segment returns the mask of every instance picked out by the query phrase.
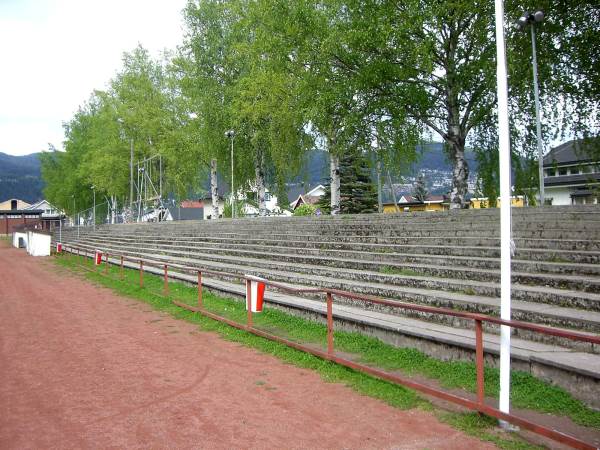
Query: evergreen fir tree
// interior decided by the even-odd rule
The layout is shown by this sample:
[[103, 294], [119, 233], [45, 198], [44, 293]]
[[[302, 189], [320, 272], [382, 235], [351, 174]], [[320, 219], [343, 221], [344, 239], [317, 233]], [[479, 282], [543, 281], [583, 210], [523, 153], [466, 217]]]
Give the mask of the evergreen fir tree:
[[[367, 159], [362, 155], [358, 153], [351, 152], [344, 155], [340, 158], [340, 206], [342, 214], [349, 214], [372, 213], [377, 212], [377, 193], [374, 185], [371, 179], [370, 170]], [[316, 205], [323, 213], [327, 214], [331, 212], [330, 199], [330, 184], [325, 187], [325, 192]]]
[[416, 183], [414, 187], [413, 195], [416, 200], [420, 202], [425, 202], [429, 194], [425, 182], [423, 175], [419, 173]]

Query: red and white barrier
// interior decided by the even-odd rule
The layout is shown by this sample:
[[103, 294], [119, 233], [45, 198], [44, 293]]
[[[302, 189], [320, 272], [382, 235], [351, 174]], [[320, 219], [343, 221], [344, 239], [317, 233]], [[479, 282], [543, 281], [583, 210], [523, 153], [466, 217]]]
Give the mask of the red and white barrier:
[[[263, 279], [256, 277], [250, 277], [250, 289], [249, 291], [250, 295], [250, 299], [251, 311], [257, 313], [262, 312], [263, 308], [263, 301], [265, 288], [265, 284]], [[246, 309], [248, 309], [248, 298], [246, 298]], [[248, 297], [248, 290], [247, 295]]]
[[102, 262], [102, 252], [98, 250], [96, 250], [95, 253], [95, 265], [100, 265]]

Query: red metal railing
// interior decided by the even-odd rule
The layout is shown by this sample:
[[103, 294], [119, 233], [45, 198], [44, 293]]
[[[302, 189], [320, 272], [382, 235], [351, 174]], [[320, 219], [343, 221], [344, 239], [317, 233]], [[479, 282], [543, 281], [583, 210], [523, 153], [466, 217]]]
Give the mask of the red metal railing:
[[[169, 267], [175, 270], [174, 274], [197, 274], [198, 292], [197, 307], [172, 298], [172, 303], [182, 308], [199, 313], [234, 327], [289, 346], [316, 356], [394, 383], [400, 384], [443, 400], [449, 401], [529, 430], [578, 449], [595, 449], [596, 447], [583, 441], [578, 438], [538, 424], [512, 414], [507, 414], [485, 403], [483, 323], [495, 324], [593, 344], [600, 345], [600, 336], [596, 336], [513, 320], [507, 320], [482, 314], [472, 313], [382, 299], [371, 296], [330, 288], [296, 288], [257, 277], [175, 264], [143, 258], [133, 258], [119, 254], [120, 280], [124, 279], [124, 262], [129, 261], [132, 269], [139, 263], [139, 284], [142, 289], [144, 267], [153, 267], [159, 270], [163, 269], [164, 282], [162, 295], [169, 296]], [[334, 348], [333, 302], [334, 296], [372, 304], [384, 305], [389, 307], [421, 312], [451, 316], [474, 321], [476, 348], [476, 370], [477, 400], [475, 401], [419, 383], [399, 375], [393, 374], [346, 359], [336, 355]], [[246, 298], [249, 303], [250, 281], [257, 280], [279, 290], [296, 294], [307, 293], [321, 293], [326, 295], [327, 315], [327, 352], [317, 350], [253, 327], [253, 315], [250, 305], [247, 304], [247, 320], [245, 325], [218, 315], [204, 309], [202, 298], [202, 278], [205, 274], [222, 277], [244, 280], [246, 284]], [[83, 261], [88, 255], [88, 248], [68, 245], [63, 246], [64, 251], [81, 256]], [[108, 253], [104, 263], [109, 263]]]

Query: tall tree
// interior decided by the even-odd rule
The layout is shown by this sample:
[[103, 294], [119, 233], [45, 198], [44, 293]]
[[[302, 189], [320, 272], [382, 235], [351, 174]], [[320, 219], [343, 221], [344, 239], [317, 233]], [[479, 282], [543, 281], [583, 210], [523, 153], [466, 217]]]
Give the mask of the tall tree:
[[[464, 205], [469, 169], [464, 156], [465, 145], [471, 137], [495, 126], [495, 52], [493, 3], [477, 0], [457, 0], [450, 2], [412, 0], [401, 2], [370, 0], [332, 0], [326, 3], [344, 10], [343, 20], [334, 23], [335, 46], [331, 50], [338, 69], [355, 74], [362, 82], [362, 90], [380, 98], [389, 105], [390, 115], [406, 114], [442, 138], [453, 166], [451, 207], [456, 208]], [[540, 49], [540, 63], [547, 54], [546, 66], [552, 68], [546, 79], [546, 87], [561, 85], [555, 92], [563, 100], [548, 103], [560, 106], [571, 97], [569, 112], [581, 104], [583, 113], [594, 112], [597, 121], [597, 89], [591, 85], [598, 77], [597, 59], [588, 57], [580, 44], [585, 38], [597, 40], [598, 22], [589, 18], [598, 16], [598, 6], [583, 0], [577, 8], [565, 1], [552, 3], [548, 0], [543, 2], [555, 18], [542, 25], [555, 34], [542, 37], [546, 49]], [[531, 65], [520, 61], [512, 64], [510, 81], [513, 113], [518, 109], [522, 119], [519, 123], [532, 122], [532, 107], [523, 108], [524, 100], [531, 94], [531, 84], [525, 87], [524, 81], [530, 79]], [[515, 60], [517, 52], [526, 53], [524, 42], [530, 47], [531, 43], [525, 34], [518, 35], [512, 24], [526, 8], [534, 6], [515, 2], [507, 2], [506, 14], [509, 18], [509, 61]], [[572, 130], [582, 126], [585, 121], [565, 117], [573, 122]], [[579, 62], [569, 66], [569, 54], [578, 57]], [[591, 86], [588, 92], [578, 87]], [[575, 116], [583, 119], [584, 114], [578, 112]]]
[[420, 173], [417, 178], [414, 188], [413, 195], [416, 200], [420, 202], [425, 202], [429, 194], [427, 188], [426, 184], [422, 173]]

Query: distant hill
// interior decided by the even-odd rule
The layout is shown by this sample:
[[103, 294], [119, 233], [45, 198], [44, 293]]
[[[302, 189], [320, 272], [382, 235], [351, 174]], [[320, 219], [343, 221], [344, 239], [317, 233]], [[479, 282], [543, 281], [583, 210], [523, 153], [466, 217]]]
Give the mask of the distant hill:
[[37, 153], [21, 156], [14, 156], [6, 154], [0, 152], [0, 202], [13, 198], [17, 198], [25, 201], [29, 203], [33, 203], [43, 199], [43, 195], [42, 190], [44, 186], [41, 178], [40, 167], [40, 162]]
[[[407, 177], [416, 176], [423, 171], [432, 171], [447, 172], [451, 178], [452, 167], [443, 149], [443, 143], [433, 142], [432, 143], [422, 144], [417, 147], [418, 156], [417, 160], [408, 170], [404, 172]], [[329, 157], [327, 151], [315, 150], [308, 152], [303, 168], [300, 173], [291, 183], [305, 182], [310, 184], [327, 183], [329, 176]], [[470, 172], [474, 174], [477, 170], [477, 164], [474, 151], [467, 149], [465, 153]]]
[[[448, 160], [444, 150], [444, 143], [432, 142], [420, 145], [417, 148], [419, 155], [418, 161], [412, 166], [411, 174], [416, 175], [423, 169], [452, 172], [452, 165]], [[465, 157], [471, 172], [477, 172], [477, 163], [475, 153], [469, 149], [465, 149]]]

